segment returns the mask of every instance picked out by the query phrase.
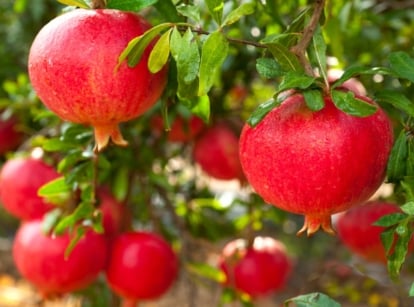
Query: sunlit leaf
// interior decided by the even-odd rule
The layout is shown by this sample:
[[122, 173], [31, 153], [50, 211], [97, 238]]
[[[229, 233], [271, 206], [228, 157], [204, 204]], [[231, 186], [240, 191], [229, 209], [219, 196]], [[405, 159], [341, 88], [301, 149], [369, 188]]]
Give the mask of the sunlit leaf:
[[90, 8], [90, 7], [87, 2], [86, 2], [83, 0], [56, 0], [60, 3], [69, 6], [73, 6], [86, 9]]
[[39, 188], [38, 193], [39, 196], [48, 198], [53, 197], [57, 195], [65, 194], [71, 191], [70, 186], [66, 183], [65, 178], [62, 176], [57, 178], [46, 183]]
[[129, 11], [139, 11], [158, 2], [158, 0], [108, 0], [107, 3], [107, 8], [114, 9]]
[[222, 22], [222, 18], [224, 5], [224, 1], [222, 0], [206, 0], [205, 2], [209, 11], [213, 18], [219, 26]]
[[171, 28], [163, 34], [161, 36], [157, 42], [154, 46], [150, 54], [148, 62], [148, 66], [151, 73], [156, 73], [160, 71], [166, 64], [168, 60], [170, 52], [170, 35], [172, 31], [172, 28]]
[[224, 20], [221, 26], [227, 26], [232, 24], [236, 22], [241, 18], [247, 15], [253, 14], [255, 10], [255, 3], [253, 2], [246, 2], [248, 3], [243, 3], [230, 12], [227, 16], [225, 16]]
[[333, 90], [331, 94], [332, 94], [332, 98], [335, 105], [341, 110], [348, 114], [355, 116], [361, 117], [365, 117], [374, 114], [377, 110], [377, 106], [376, 106], [365, 101], [354, 97], [354, 93], [350, 91], [346, 92], [342, 91]]
[[414, 215], [414, 201], [410, 201], [406, 203], [400, 207], [403, 212], [409, 215]]
[[311, 293], [303, 295], [300, 295], [285, 301], [284, 304], [287, 307], [291, 306], [300, 307], [322, 307], [320, 306], [328, 307], [340, 307], [341, 305], [337, 302], [323, 293], [315, 292], [316, 293]]
[[196, 274], [203, 277], [214, 281], [218, 283], [223, 283], [226, 279], [226, 277], [223, 271], [215, 267], [209, 265], [205, 263], [196, 263], [192, 262], [194, 263], [187, 263], [186, 267], [187, 267], [188, 271]]

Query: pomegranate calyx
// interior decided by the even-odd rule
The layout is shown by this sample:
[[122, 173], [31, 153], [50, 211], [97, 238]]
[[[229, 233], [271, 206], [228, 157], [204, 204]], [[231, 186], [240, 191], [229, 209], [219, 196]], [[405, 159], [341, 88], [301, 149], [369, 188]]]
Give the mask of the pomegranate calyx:
[[94, 126], [95, 147], [94, 150], [95, 152], [99, 152], [103, 150], [108, 144], [110, 140], [115, 144], [119, 146], [127, 146], [128, 142], [124, 139], [117, 123], [112, 125], [96, 126]]
[[313, 216], [306, 215], [305, 218], [303, 227], [297, 232], [297, 236], [300, 236], [306, 232], [307, 236], [309, 237], [316, 233], [320, 228], [327, 233], [331, 235], [336, 235], [336, 231], [333, 229], [331, 219], [331, 215]]

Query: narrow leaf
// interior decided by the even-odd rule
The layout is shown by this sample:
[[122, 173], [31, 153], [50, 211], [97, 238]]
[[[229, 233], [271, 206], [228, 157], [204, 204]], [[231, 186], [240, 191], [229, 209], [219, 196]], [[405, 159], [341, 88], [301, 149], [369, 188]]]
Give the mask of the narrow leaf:
[[365, 101], [354, 97], [354, 93], [350, 91], [347, 92], [334, 90], [330, 93], [332, 93], [332, 98], [335, 105], [341, 110], [348, 114], [355, 116], [361, 117], [365, 117], [374, 114], [377, 110], [376, 106]]
[[151, 73], [156, 73], [160, 71], [166, 64], [168, 60], [170, 52], [170, 35], [172, 31], [172, 28], [171, 28], [162, 35], [154, 46], [150, 54], [148, 62], [148, 66]]
[[393, 226], [399, 223], [407, 217], [406, 214], [401, 213], [397, 212], [399, 213], [393, 213], [385, 215], [384, 215], [374, 222], [373, 225], [378, 226], [384, 227], [388, 227]]
[[254, 127], [274, 108], [280, 104], [274, 99], [271, 99], [259, 105], [252, 113], [248, 119], [247, 122], [250, 126]]
[[295, 72], [291, 71], [286, 74], [283, 78], [283, 79], [278, 88], [279, 93], [289, 89], [299, 88], [300, 89], [305, 89], [311, 86], [315, 80], [315, 78], [307, 75], [301, 72]]
[[398, 52], [394, 52], [390, 54], [388, 58], [390, 65], [390, 67], [392, 70], [398, 77], [410, 80], [412, 82], [414, 82], [414, 59], [410, 57], [407, 53], [400, 51]]
[[394, 228], [385, 229], [381, 232], [380, 236], [381, 242], [384, 247], [384, 249], [386, 253], [387, 256], [391, 250], [393, 245], [394, 245], [395, 235], [395, 228], [393, 227]]
[[222, 22], [222, 18], [224, 5], [224, 1], [222, 0], [206, 0], [205, 2], [209, 10], [209, 11], [213, 18], [219, 26]]
[[156, 3], [159, 0], [108, 0], [107, 3], [107, 8], [114, 9], [129, 11], [139, 11]]
[[[315, 292], [316, 293], [311, 293], [303, 295], [300, 295], [290, 299], [286, 300], [284, 303], [285, 306], [308, 307], [318, 307], [322, 306], [327, 307], [340, 307], [340, 304], [323, 293]], [[292, 302], [295, 305], [291, 305]]]
[[86, 232], [86, 229], [82, 227], [78, 227], [80, 228], [77, 228], [75, 236], [72, 237], [70, 242], [64, 253], [65, 259], [69, 259], [68, 258], [73, 250], [76, 246], [76, 245], [83, 237]]
[[203, 45], [202, 50], [200, 67], [199, 76], [199, 86], [198, 95], [201, 96], [206, 95], [212, 86], [218, 73], [228, 54], [229, 44], [227, 40], [221, 32], [217, 31], [211, 33], [207, 38]]
[[253, 2], [248, 2], [242, 4], [230, 12], [225, 18], [221, 26], [223, 27], [226, 26], [230, 25], [236, 22], [241, 18], [247, 15], [253, 14], [255, 10], [255, 3]]
[[399, 233], [396, 243], [394, 247], [394, 251], [392, 253], [388, 258], [388, 268], [390, 275], [392, 279], [397, 280], [400, 274], [401, 269], [403, 264], [404, 264], [408, 249], [409, 243], [411, 239], [413, 230], [409, 226], [406, 222], [405, 224], [400, 224], [397, 228], [401, 229], [395, 233]]
[[328, 77], [326, 71], [327, 71], [327, 67], [326, 52], [327, 48], [321, 29], [319, 25], [314, 34], [309, 47], [309, 56], [313, 65], [319, 68], [320, 73], [326, 84], [328, 83]]
[[59, 222], [54, 229], [54, 233], [57, 235], [61, 235], [62, 234], [69, 229], [75, 227], [78, 223], [80, 221], [87, 218], [91, 217], [95, 209], [92, 203], [88, 202], [81, 202], [77, 207], [73, 213], [65, 217], [61, 220]]
[[309, 109], [313, 111], [317, 111], [322, 110], [325, 105], [322, 93], [320, 90], [307, 90], [301, 93], [304, 95], [305, 102]]
[[404, 112], [408, 115], [412, 117], [414, 117], [414, 103], [404, 95], [401, 93], [396, 92], [392, 91], [385, 90], [375, 94], [375, 99], [378, 101], [382, 101], [388, 103], [392, 105], [396, 108]]
[[198, 23], [201, 21], [200, 14], [200, 7], [196, 5], [187, 5], [183, 4], [176, 7], [176, 8], [179, 14], [183, 16], [191, 19]]
[[91, 7], [83, 0], [56, 0], [60, 3], [65, 5], [78, 7], [81, 8], [88, 9]]
[[412, 216], [414, 215], [414, 201], [410, 201], [401, 206], [401, 210], [405, 213]]
[[281, 66], [284, 71], [293, 71], [302, 72], [303, 68], [295, 54], [294, 54], [285, 46], [279, 43], [274, 42], [272, 43], [266, 44], [266, 45], [273, 56], [280, 66]]
[[203, 277], [207, 278], [216, 282], [221, 283], [225, 282], [226, 278], [226, 277], [223, 271], [215, 267], [213, 267], [204, 263], [187, 263], [187, 267], [188, 271], [196, 274]]
[[405, 131], [401, 130], [395, 142], [391, 151], [387, 166], [387, 177], [388, 181], [393, 182], [397, 182], [405, 176], [406, 172], [406, 167], [408, 151], [407, 140], [407, 136]]

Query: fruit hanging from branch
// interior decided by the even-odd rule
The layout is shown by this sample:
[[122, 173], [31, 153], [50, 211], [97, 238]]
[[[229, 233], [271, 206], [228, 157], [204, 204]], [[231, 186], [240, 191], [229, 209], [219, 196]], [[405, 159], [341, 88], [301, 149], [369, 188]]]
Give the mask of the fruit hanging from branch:
[[[378, 105], [375, 114], [364, 117], [353, 116], [338, 109], [329, 95], [324, 97], [325, 107], [317, 112], [308, 109], [303, 94], [296, 94], [289, 97], [265, 116], [255, 127], [245, 124], [240, 139], [240, 160], [247, 179], [254, 189], [266, 202], [284, 210], [305, 216], [304, 226], [297, 234], [306, 233], [310, 235], [316, 232], [320, 227], [327, 232], [334, 233], [331, 223], [331, 215], [349, 208], [367, 200], [378, 188], [384, 180], [386, 167], [393, 141], [393, 132], [391, 123], [386, 114]], [[365, 97], [357, 96], [357, 98], [375, 106], [374, 102]]]
[[77, 9], [57, 17], [44, 26], [36, 36], [30, 50], [28, 65], [30, 80], [37, 94], [45, 105], [63, 120], [93, 126], [95, 135], [96, 149], [101, 150], [108, 144], [109, 140], [118, 145], [127, 145], [119, 129], [119, 123], [134, 119], [146, 111], [160, 98], [166, 83], [166, 67], [154, 74], [149, 71], [147, 62], [152, 45], [145, 49], [141, 58], [135, 67], [130, 67], [125, 61], [118, 63], [119, 56], [131, 40], [147, 31], [151, 26], [144, 18], [134, 13], [107, 9], [88, 10], [82, 9]]

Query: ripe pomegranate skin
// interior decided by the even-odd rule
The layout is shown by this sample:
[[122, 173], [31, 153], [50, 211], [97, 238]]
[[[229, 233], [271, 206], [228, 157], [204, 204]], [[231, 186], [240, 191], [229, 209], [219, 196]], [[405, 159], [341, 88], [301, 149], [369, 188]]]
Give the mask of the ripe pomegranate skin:
[[[246, 124], [243, 129], [240, 139], [240, 158], [247, 180], [258, 194], [268, 203], [290, 212], [305, 215], [304, 227], [297, 234], [306, 232], [309, 236], [321, 228], [330, 233], [334, 233], [331, 224], [331, 215], [349, 208], [367, 200], [377, 189], [384, 179], [386, 166], [393, 141], [393, 131], [390, 121], [383, 110], [379, 108], [375, 114], [363, 118], [349, 115], [336, 108], [330, 97], [325, 97], [325, 107], [317, 112], [310, 111], [306, 106], [302, 95], [296, 94], [289, 97], [278, 107], [269, 112], [261, 122], [254, 128]], [[359, 99], [369, 100], [361, 95]]]
[[[170, 126], [170, 130], [166, 132], [167, 134], [167, 140], [171, 142], [176, 142], [183, 143], [191, 141], [195, 139], [197, 135], [199, 135], [205, 126], [203, 120], [196, 116], [192, 116], [188, 119], [186, 119], [181, 116], [176, 116]], [[164, 122], [161, 116], [154, 116], [151, 120], [151, 125], [153, 128], [156, 135], [159, 136], [163, 134], [165, 130]]]
[[168, 243], [162, 238], [154, 233], [138, 231], [131, 231], [122, 234], [117, 237], [113, 243], [108, 267], [106, 271], [107, 280], [110, 287], [117, 294], [131, 302], [135, 301], [155, 299], [164, 294], [170, 287], [176, 279], [178, 271], [178, 260], [176, 255]]
[[47, 212], [54, 208], [53, 204], [48, 203], [41, 197], [37, 194], [39, 188], [48, 182], [61, 176], [53, 167], [38, 159], [22, 157], [17, 157], [8, 160], [4, 163], [0, 171], [0, 200], [4, 208], [11, 214], [19, 219], [28, 220], [40, 218]]
[[[398, 205], [391, 203], [379, 201], [370, 201], [364, 204], [354, 207], [340, 214], [337, 220], [336, 226], [338, 237], [344, 245], [356, 254], [368, 261], [375, 262], [386, 263], [387, 259], [385, 251], [380, 238], [381, 233], [385, 228], [380, 226], [372, 225], [381, 217], [393, 213], [402, 212]], [[413, 250], [414, 246], [414, 239], [409, 246], [409, 250]]]
[[23, 133], [17, 130], [17, 126], [18, 122], [15, 117], [11, 117], [7, 119], [0, 119], [0, 155], [3, 155], [8, 152], [14, 149], [19, 145], [20, 145], [23, 139]]
[[211, 177], [222, 180], [226, 180], [239, 179], [240, 181], [244, 181], [244, 175], [241, 166], [238, 153], [239, 143], [239, 138], [231, 128], [226, 123], [217, 123], [212, 126], [205, 129], [205, 130], [195, 141], [193, 149], [193, 157], [195, 162], [199, 164], [202, 170]]
[[287, 254], [286, 249], [283, 243], [270, 237], [256, 237], [252, 247], [247, 247], [247, 242], [242, 239], [233, 240], [225, 245], [219, 262], [219, 266], [226, 276], [225, 286], [233, 288], [252, 297], [261, 297], [269, 295], [282, 289], [286, 284], [292, 270], [293, 265], [291, 260]]
[[70, 241], [69, 234], [53, 237], [46, 235], [42, 232], [42, 220], [33, 220], [22, 223], [16, 234], [13, 245], [13, 258], [16, 266], [21, 275], [36, 286], [40, 293], [46, 297], [68, 293], [85, 288], [95, 280], [100, 272], [104, 269], [107, 261], [108, 251], [108, 245], [105, 237], [92, 231], [87, 231], [84, 237], [80, 240], [66, 259], [64, 255]]
[[99, 151], [106, 146], [110, 138], [115, 144], [122, 145], [128, 144], [123, 138], [117, 124], [133, 119], [145, 112], [158, 100], [166, 84], [166, 68], [155, 74], [150, 73], [147, 66], [148, 59], [152, 44], [145, 51], [139, 63], [133, 68], [128, 67], [125, 61], [118, 67], [118, 58], [130, 40], [142, 34], [152, 26], [138, 14], [107, 9], [88, 10], [77, 9], [57, 17], [44, 26], [38, 33], [33, 42], [29, 53], [28, 68], [30, 79], [36, 92], [45, 105], [63, 120], [94, 126], [96, 147]]

